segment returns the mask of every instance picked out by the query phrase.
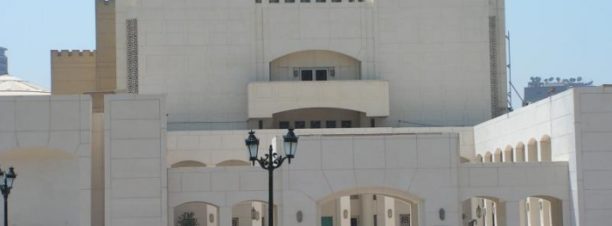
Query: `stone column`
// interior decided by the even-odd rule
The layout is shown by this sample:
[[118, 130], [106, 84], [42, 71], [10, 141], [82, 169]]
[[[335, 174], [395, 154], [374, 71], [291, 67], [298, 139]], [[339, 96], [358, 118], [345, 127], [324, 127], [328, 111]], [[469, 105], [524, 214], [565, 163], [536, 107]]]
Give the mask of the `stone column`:
[[529, 204], [528, 215], [529, 222], [528, 226], [540, 226], [540, 206], [539, 199], [537, 198], [529, 197], [527, 202]]
[[350, 226], [351, 215], [350, 200], [350, 196], [343, 196], [339, 198], [337, 202], [338, 202], [338, 223], [339, 226]]
[[[396, 224], [395, 216], [397, 215], [395, 208], [395, 199], [390, 197], [385, 196], [384, 199], [384, 210], [382, 214], [381, 213], [381, 218], [385, 220], [383, 220], [383, 225], [388, 226], [395, 226]], [[389, 216], [389, 211], [391, 214], [391, 216]]]

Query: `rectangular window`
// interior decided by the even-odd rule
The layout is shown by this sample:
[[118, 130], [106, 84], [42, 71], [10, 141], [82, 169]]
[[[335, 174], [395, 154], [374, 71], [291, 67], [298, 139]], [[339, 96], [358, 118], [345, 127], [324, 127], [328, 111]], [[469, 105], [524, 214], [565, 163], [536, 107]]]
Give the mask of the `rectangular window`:
[[336, 128], [336, 121], [331, 120], [327, 120], [329, 121], [326, 121], [326, 128]]
[[316, 2], [320, 3], [324, 3], [327, 1], [325, 0], [316, 0]]
[[373, 216], [373, 226], [377, 226], [377, 216], [375, 213]]
[[279, 3], [279, 0], [269, 0], [269, 3]]
[[293, 3], [296, 1], [294, 0], [285, 0], [285, 3]]
[[312, 81], [313, 79], [313, 71], [311, 70], [301, 70], [301, 80], [304, 81]]
[[259, 120], [258, 123], [258, 127], [259, 129], [263, 129], [263, 120]]
[[341, 127], [344, 128], [351, 128], [352, 126], [352, 122], [347, 120], [346, 121], [342, 121], [341, 123]]
[[310, 128], [321, 128], [321, 121], [311, 121], [310, 124]]
[[305, 121], [295, 121], [295, 123], [294, 124], [296, 129], [300, 129], [305, 128]]
[[255, 3], [261, 3], [263, 1], [259, 0], [255, 0]]
[[279, 128], [282, 129], [288, 129], [290, 127], [290, 123], [287, 121], [280, 121], [279, 124]]
[[331, 0], [331, 2], [333, 2], [338, 3], [342, 1], [343, 0]]
[[300, 2], [305, 3], [310, 3], [310, 0], [300, 0]]
[[323, 81], [327, 80], [327, 72], [329, 71], [325, 70], [316, 70], [316, 80], [319, 81]]
[[375, 120], [376, 119], [371, 119], [370, 122], [370, 127], [376, 127]]

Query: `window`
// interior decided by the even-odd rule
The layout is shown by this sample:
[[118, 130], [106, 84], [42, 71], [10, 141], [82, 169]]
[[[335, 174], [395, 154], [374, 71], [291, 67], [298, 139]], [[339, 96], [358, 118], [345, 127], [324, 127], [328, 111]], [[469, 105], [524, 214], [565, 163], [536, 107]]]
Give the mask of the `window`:
[[326, 128], [336, 128], [336, 121], [331, 120], [327, 120], [329, 121], [326, 121]]
[[305, 3], [310, 3], [310, 0], [300, 0], [300, 2]]
[[313, 71], [311, 70], [301, 70], [301, 80], [304, 81], [312, 81], [313, 77]]
[[375, 213], [373, 216], [373, 225], [376, 226], [377, 226], [377, 216]]
[[261, 3], [263, 1], [259, 0], [255, 0], [255, 3]]
[[337, 3], [343, 1], [341, 0], [331, 0], [331, 2], [333, 2]]
[[294, 68], [293, 73], [294, 77], [297, 77], [299, 75], [301, 80], [304, 81], [314, 81], [312, 80], [320, 81], [324, 81], [329, 80], [330, 76], [333, 77], [335, 73], [335, 71], [333, 67], [322, 67], [318, 68]]
[[319, 81], [323, 81], [327, 80], [327, 74], [328, 70], [316, 70], [316, 80]]
[[285, 3], [293, 3], [296, 1], [294, 0], [285, 0]]
[[376, 127], [375, 120], [376, 119], [371, 119], [370, 122], [370, 127]]
[[291, 124], [287, 121], [280, 121], [279, 124], [279, 128], [282, 129], [287, 129], [291, 126], [288, 124]]
[[324, 3], [327, 1], [325, 0], [316, 0], [316, 2], [320, 3]]
[[310, 124], [310, 128], [321, 128], [321, 121], [311, 121]]
[[279, 0], [269, 0], [269, 3], [279, 3]]
[[305, 121], [295, 121], [295, 128], [298, 129], [305, 128]]
[[263, 120], [259, 120], [258, 123], [258, 127], [259, 129], [263, 129]]
[[239, 226], [239, 218], [235, 217], [233, 218], [232, 219], [232, 226]]
[[344, 128], [351, 128], [352, 126], [352, 122], [347, 120], [348, 121], [342, 121], [341, 123], [341, 127]]

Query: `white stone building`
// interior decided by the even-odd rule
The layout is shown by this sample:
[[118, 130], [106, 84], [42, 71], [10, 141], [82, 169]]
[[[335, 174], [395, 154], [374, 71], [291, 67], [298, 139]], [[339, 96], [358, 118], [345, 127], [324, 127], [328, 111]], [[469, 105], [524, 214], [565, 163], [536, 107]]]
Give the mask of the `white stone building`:
[[[463, 1], [387, 0], [148, 0], [96, 1], [97, 51], [51, 51], [53, 95], [41, 97], [0, 96], [0, 165], [14, 165], [19, 176], [9, 201], [10, 225], [154, 226], [175, 225], [185, 213], [191, 213], [201, 226], [260, 226], [272, 220], [278, 225], [361, 226], [505, 225], [510, 226], [607, 225], [607, 217], [612, 210], [612, 88], [608, 86], [573, 89], [506, 114], [505, 83], [504, 2], [500, 0]], [[275, 171], [275, 218], [267, 219], [267, 172], [250, 165], [244, 143], [248, 130], [255, 130], [264, 147], [279, 145], [285, 127], [293, 127], [300, 137], [296, 159]]]

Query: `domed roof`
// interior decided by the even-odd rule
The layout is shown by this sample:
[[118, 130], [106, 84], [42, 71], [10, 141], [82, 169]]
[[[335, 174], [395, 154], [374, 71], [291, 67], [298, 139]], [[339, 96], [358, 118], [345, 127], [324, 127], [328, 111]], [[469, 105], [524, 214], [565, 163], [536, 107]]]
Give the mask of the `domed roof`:
[[50, 95], [50, 92], [41, 87], [15, 77], [6, 74], [4, 75], [0, 75], [0, 96], [17, 96], [38, 95]]

